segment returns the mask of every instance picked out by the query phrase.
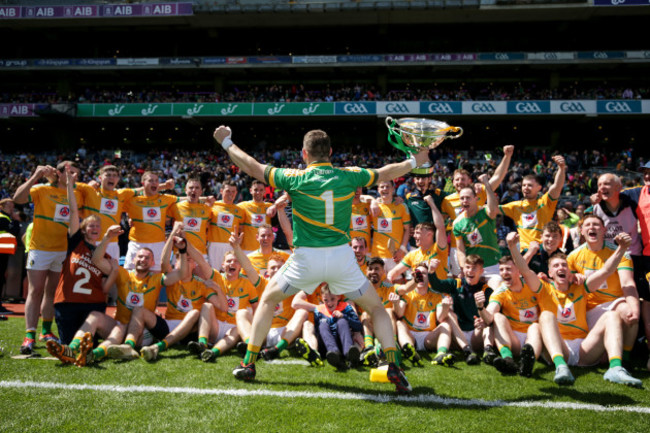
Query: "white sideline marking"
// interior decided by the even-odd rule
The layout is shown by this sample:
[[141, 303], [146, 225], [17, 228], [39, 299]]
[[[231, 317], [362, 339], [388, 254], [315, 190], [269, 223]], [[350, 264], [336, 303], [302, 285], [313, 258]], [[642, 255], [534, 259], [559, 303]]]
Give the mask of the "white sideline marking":
[[274, 359], [276, 360], [265, 361], [266, 364], [287, 365], [300, 365], [309, 366], [310, 364], [306, 360], [296, 359], [292, 359], [282, 360]]
[[587, 410], [599, 412], [626, 412], [650, 414], [650, 407], [634, 406], [605, 406], [594, 404], [563, 402], [553, 402], [527, 401], [511, 402], [500, 400], [466, 399], [448, 398], [430, 394], [408, 396], [363, 394], [359, 393], [353, 393], [257, 390], [235, 389], [207, 389], [184, 387], [134, 386], [74, 384], [65, 384], [49, 382], [19, 381], [0, 381], [0, 388], [34, 388], [64, 390], [82, 390], [125, 393], [161, 393], [207, 395], [222, 395], [239, 397], [258, 396], [266, 396], [284, 398], [314, 398], [348, 400], [359, 400], [383, 403], [388, 402], [408, 402], [426, 404], [435, 404], [466, 407], [476, 406], [481, 407], [506, 407]]

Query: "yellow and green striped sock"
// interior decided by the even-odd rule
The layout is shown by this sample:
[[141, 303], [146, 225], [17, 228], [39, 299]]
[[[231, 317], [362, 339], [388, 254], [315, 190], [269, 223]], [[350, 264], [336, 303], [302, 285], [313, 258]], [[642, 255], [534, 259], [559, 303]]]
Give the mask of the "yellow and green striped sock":
[[613, 357], [609, 359], [609, 367], [611, 368], [618, 367], [622, 366], [622, 359], [619, 357]]
[[165, 340], [167, 339], [164, 339], [157, 343], [156, 344], [160, 352], [167, 350], [169, 346], [167, 341]]
[[243, 363], [246, 365], [248, 364], [255, 363], [259, 354], [261, 347], [249, 343], [247, 349], [246, 355], [245, 355]]
[[288, 342], [286, 339], [281, 339], [276, 345], [275, 347], [281, 352], [287, 347], [289, 343]]
[[134, 340], [132, 339], [126, 339], [125, 342], [125, 344], [130, 345], [134, 350], [136, 345], [136, 344]]
[[42, 322], [42, 329], [41, 333], [44, 335], [52, 333], [52, 328], [53, 320], [51, 319], [47, 320], [43, 319]]

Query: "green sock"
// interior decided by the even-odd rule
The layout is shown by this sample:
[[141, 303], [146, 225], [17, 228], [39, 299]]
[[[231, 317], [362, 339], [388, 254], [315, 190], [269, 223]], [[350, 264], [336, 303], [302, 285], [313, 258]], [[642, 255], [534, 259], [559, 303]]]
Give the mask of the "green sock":
[[390, 363], [395, 363], [398, 367], [400, 364], [400, 355], [398, 350], [394, 348], [385, 348], [384, 352], [386, 356], [386, 360]]
[[135, 345], [136, 345], [134, 340], [130, 339], [126, 339], [128, 340], [125, 340], [125, 344], [129, 345], [134, 349], [135, 349]]
[[198, 342], [206, 346], [208, 346], [208, 339], [205, 337], [199, 337]]
[[35, 340], [36, 336], [36, 330], [32, 329], [28, 329], [30, 330], [26, 330], [26, 338], [30, 339]]
[[438, 348], [437, 354], [444, 354], [448, 352], [448, 348], [443, 346], [442, 346]]
[[212, 348], [211, 350], [216, 356], [220, 356], [221, 353], [220, 350], [216, 347]]
[[281, 339], [276, 345], [276, 347], [280, 352], [284, 350], [288, 345], [289, 344], [287, 340], [285, 339]]
[[259, 352], [261, 348], [258, 346], [254, 346], [250, 344], [249, 343], [243, 362], [246, 365], [256, 362]]
[[620, 367], [622, 366], [622, 362], [621, 358], [617, 357], [616, 357], [609, 359], [609, 368]]
[[51, 320], [42, 320], [42, 329], [41, 333], [44, 335], [52, 333], [52, 327], [53, 321]]
[[373, 336], [371, 335], [364, 335], [364, 344], [366, 348], [369, 347], [373, 346], [374, 340]]
[[633, 348], [634, 347], [628, 347], [624, 346], [623, 350], [623, 354], [622, 358], [624, 361], [628, 361], [630, 360], [631, 352]]
[[556, 368], [560, 366], [561, 365], [567, 365], [563, 355], [556, 355], [552, 357], [553, 361], [553, 362]]
[[98, 346], [97, 348], [93, 349], [92, 354], [93, 352], [94, 360], [97, 361], [102, 359], [106, 356], [106, 352], [103, 346]]
[[506, 346], [504, 346], [499, 349], [500, 355], [501, 353], [502, 358], [512, 358], [513, 356], [513, 355], [510, 348]]
[[168, 346], [168, 344], [166, 340], [164, 338], [163, 340], [155, 344], [157, 345], [160, 352], [167, 350]]
[[83, 337], [74, 337], [74, 338], [69, 345], [70, 349], [74, 352], [77, 352], [79, 348], [82, 338]]

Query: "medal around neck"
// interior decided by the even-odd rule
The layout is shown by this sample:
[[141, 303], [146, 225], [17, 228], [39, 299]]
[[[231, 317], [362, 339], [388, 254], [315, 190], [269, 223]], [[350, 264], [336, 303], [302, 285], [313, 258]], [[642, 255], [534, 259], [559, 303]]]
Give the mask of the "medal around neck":
[[435, 143], [439, 138], [450, 139], [456, 139], [463, 135], [463, 129], [459, 127], [451, 126], [444, 122], [432, 119], [418, 118], [407, 118], [395, 119], [391, 117], [386, 117], [386, 123], [388, 130], [388, 142], [394, 147], [404, 152], [410, 156], [418, 152], [423, 149], [433, 149], [441, 143]]

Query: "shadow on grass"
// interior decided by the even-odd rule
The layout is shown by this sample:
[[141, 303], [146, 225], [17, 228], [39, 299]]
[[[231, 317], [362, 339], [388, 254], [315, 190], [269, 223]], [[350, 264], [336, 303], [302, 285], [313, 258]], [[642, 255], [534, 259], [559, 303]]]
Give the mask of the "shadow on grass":
[[553, 387], [541, 388], [539, 391], [557, 397], [568, 397], [574, 400], [582, 403], [595, 404], [609, 406], [621, 406], [638, 405], [640, 402], [624, 394], [626, 388], [621, 384], [621, 393], [601, 392], [592, 392], [594, 391], [583, 392], [573, 387]]

